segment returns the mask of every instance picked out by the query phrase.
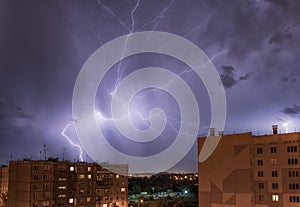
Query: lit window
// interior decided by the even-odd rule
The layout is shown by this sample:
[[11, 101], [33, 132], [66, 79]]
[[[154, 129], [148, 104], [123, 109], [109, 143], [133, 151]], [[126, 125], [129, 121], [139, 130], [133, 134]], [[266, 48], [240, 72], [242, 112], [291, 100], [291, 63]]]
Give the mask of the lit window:
[[103, 207], [108, 207], [108, 205], [107, 204], [103, 204]]
[[92, 177], [90, 173], [88, 176], [87, 174], [88, 179], [91, 179]]
[[116, 178], [119, 178], [119, 175], [116, 175]]
[[79, 177], [79, 179], [84, 179], [85, 178], [84, 174], [80, 174]]
[[74, 171], [74, 166], [70, 166], [70, 171]]
[[279, 200], [279, 195], [277, 195], [273, 194], [272, 197], [272, 201], [274, 202], [278, 202]]
[[59, 186], [58, 189], [66, 189], [66, 186]]
[[90, 172], [91, 171], [91, 167], [89, 167], [86, 169]]
[[74, 199], [73, 198], [69, 198], [69, 203], [74, 203]]
[[127, 190], [125, 188], [121, 188], [121, 192], [125, 192]]
[[89, 197], [87, 197], [87, 202], [90, 202], [91, 200], [91, 198]]
[[277, 165], [277, 159], [276, 158], [272, 158], [271, 161], [272, 166], [273, 165]]

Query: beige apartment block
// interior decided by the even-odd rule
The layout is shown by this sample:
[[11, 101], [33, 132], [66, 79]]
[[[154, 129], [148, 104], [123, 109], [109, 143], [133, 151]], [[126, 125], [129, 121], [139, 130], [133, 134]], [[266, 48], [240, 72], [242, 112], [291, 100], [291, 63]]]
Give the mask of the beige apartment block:
[[[42, 207], [46, 206], [83, 207], [128, 207], [128, 178], [124, 174], [120, 175], [110, 171], [100, 165], [93, 163], [59, 161], [56, 159], [50, 159], [46, 161], [37, 160], [11, 161], [9, 165], [8, 204], [9, 207]], [[128, 171], [128, 165], [116, 165], [110, 164], [109, 167], [115, 169], [119, 168], [123, 171]]]
[[[300, 193], [299, 160], [300, 162], [299, 150], [300, 132], [293, 133], [277, 134], [277, 127], [273, 127], [273, 134], [260, 136], [254, 136], [250, 133], [221, 135], [220, 141], [217, 147], [211, 156], [204, 162], [198, 163], [199, 181], [199, 207], [296, 207], [300, 207]], [[214, 137], [198, 138], [198, 156], [206, 139], [213, 138]]]
[[8, 166], [1, 166], [0, 169], [0, 197], [1, 195], [0, 200], [0, 207], [3, 203], [2, 202], [2, 195], [7, 193], [8, 191]]

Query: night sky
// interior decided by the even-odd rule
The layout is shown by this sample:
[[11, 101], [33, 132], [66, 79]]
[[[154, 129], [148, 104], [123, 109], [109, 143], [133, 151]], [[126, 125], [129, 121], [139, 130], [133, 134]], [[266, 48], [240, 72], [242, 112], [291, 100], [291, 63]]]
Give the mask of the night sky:
[[[65, 147], [65, 159], [78, 160], [78, 148], [71, 146], [61, 133], [66, 124], [77, 122], [72, 116], [72, 95], [75, 82], [81, 68], [90, 55], [104, 44], [118, 37], [129, 33], [154, 30], [172, 33], [184, 37], [198, 46], [210, 57], [220, 76], [224, 86], [227, 100], [227, 116], [225, 133], [252, 131], [256, 134], [271, 133], [271, 125], [278, 124], [280, 133], [286, 132], [285, 122], [289, 131], [300, 131], [300, 67], [300, 1], [294, 0], [172, 0], [141, 0], [137, 6], [137, 0], [71, 0], [49, 0], [45, 1], [33, 0], [20, 1], [14, 0], [0, 0], [0, 164], [6, 164], [11, 159], [21, 159], [25, 157], [39, 159], [43, 152], [43, 144], [47, 146], [47, 156], [61, 157]], [[184, 66], [167, 57], [134, 57], [130, 60], [123, 62], [124, 76], [130, 72], [130, 68], [151, 65], [157, 65], [174, 68], [179, 73]], [[197, 165], [196, 147], [194, 146], [186, 158], [172, 169], [182, 171], [196, 171]], [[198, 91], [203, 97], [202, 111], [201, 136], [209, 127], [209, 105], [207, 95], [202, 89]], [[99, 89], [96, 105], [100, 108], [106, 99], [102, 96], [103, 90]], [[72, 126], [66, 131], [74, 143], [78, 143]], [[113, 84], [108, 77], [102, 85], [109, 87]], [[197, 81], [191, 84], [195, 87], [202, 84]], [[186, 80], [195, 81], [192, 77]]]

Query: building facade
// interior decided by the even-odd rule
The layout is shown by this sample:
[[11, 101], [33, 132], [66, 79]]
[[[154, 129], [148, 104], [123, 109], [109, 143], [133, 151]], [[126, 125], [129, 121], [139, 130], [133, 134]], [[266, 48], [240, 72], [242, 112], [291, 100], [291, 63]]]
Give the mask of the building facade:
[[[127, 207], [128, 200], [127, 196], [128, 188], [128, 180], [125, 174], [120, 175], [115, 173], [116, 171], [111, 172], [102, 166], [94, 163], [75, 163], [63, 161], [63, 162], [53, 159], [46, 161], [34, 161], [30, 160], [18, 161], [11, 161], [9, 165], [8, 207], [32, 207], [57, 206], [100, 207]], [[128, 165], [115, 165], [109, 164], [113, 168], [120, 168], [124, 171], [128, 171]]]
[[[299, 149], [300, 133], [295, 133], [277, 134], [277, 128], [275, 127], [272, 135], [254, 136], [250, 133], [222, 135], [217, 147], [211, 156], [204, 162], [198, 163], [199, 181], [199, 207], [265, 207], [300, 207], [300, 193], [299, 160], [300, 162]], [[210, 138], [198, 138], [198, 153], [200, 153], [205, 140]]]
[[8, 191], [8, 166], [1, 166], [0, 169], [0, 197], [1, 195], [0, 200], [0, 207], [3, 203], [3, 199], [5, 199], [5, 196], [3, 195], [6, 195]]

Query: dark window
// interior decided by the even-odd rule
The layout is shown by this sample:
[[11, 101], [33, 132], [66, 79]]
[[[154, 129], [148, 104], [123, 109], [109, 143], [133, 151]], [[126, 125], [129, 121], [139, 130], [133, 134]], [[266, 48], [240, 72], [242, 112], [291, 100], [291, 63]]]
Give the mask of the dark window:
[[276, 153], [277, 152], [277, 148], [275, 147], [271, 147], [270, 150], [271, 153]]
[[258, 183], [258, 188], [260, 189], [264, 189], [264, 183]]
[[261, 148], [257, 148], [257, 154], [262, 154], [263, 153], [263, 149]]
[[258, 177], [263, 177], [264, 175], [263, 176], [263, 171], [258, 171]]
[[272, 177], [278, 177], [278, 172], [276, 171], [272, 171]]
[[278, 189], [278, 183], [272, 183], [272, 189]]

